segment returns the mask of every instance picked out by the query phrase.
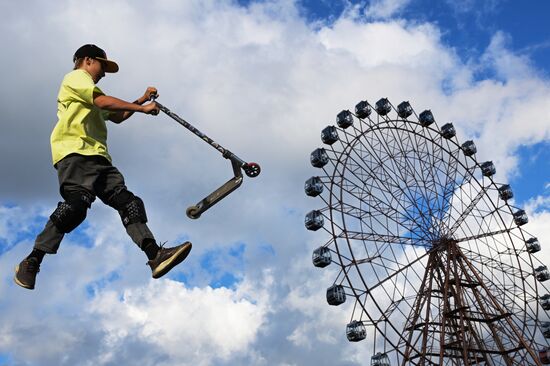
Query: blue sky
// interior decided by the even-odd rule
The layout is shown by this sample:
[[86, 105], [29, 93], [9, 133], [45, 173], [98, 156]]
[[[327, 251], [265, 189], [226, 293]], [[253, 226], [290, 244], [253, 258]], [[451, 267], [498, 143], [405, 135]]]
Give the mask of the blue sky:
[[7, 366], [11, 364], [9, 363], [13, 361], [12, 360], [9, 355], [4, 354], [0, 354], [0, 365], [3, 366]]
[[520, 202], [524, 202], [536, 195], [541, 195], [550, 191], [550, 144], [547, 142], [540, 143], [527, 147], [520, 148], [518, 152], [520, 157], [520, 169], [517, 176], [512, 179], [510, 183], [513, 187], [514, 193]]
[[[550, 26], [548, 22], [550, 11], [550, 2], [539, 0], [513, 1], [512, 0], [452, 1], [412, 0], [395, 13], [394, 17], [414, 22], [428, 22], [437, 25], [441, 29], [443, 43], [452, 48], [463, 62], [475, 62], [484, 52], [496, 32], [504, 32], [506, 39], [506, 47], [518, 55], [525, 58], [545, 80], [550, 78]], [[511, 179], [510, 183], [513, 187], [516, 199], [521, 205], [535, 196], [550, 192], [550, 151], [548, 143], [540, 143], [533, 146], [520, 147], [517, 154], [520, 161], [519, 170]], [[350, 6], [359, 6], [362, 10], [371, 3], [365, 1], [343, 0], [299, 0], [298, 4], [303, 15], [312, 23], [318, 22], [329, 24], [339, 17]], [[474, 75], [475, 79], [479, 81], [489, 78], [495, 78], [494, 69], [482, 65]], [[257, 1], [239, 0], [240, 5], [246, 6]]]
[[[503, 0], [466, 0], [462, 1], [440, 0], [413, 0], [396, 14], [401, 18], [421, 22], [431, 22], [440, 26], [443, 32], [443, 42], [454, 48], [464, 60], [474, 57], [478, 57], [488, 45], [492, 36], [498, 31], [503, 31], [511, 36], [509, 48], [521, 54], [528, 56], [535, 66], [548, 75], [550, 71], [550, 27], [548, 23], [548, 14], [550, 14], [550, 2], [542, 0], [527, 0], [523, 1]], [[303, 0], [299, 1], [305, 16], [311, 21], [319, 20], [324, 21], [329, 21], [338, 17], [349, 4], [366, 5], [367, 1], [341, 0]], [[239, 0], [244, 4], [251, 2], [247, 0]]]
[[[319, 172], [308, 164], [309, 152], [320, 146], [319, 133], [343, 108], [352, 108], [361, 97], [372, 101], [387, 95], [394, 105], [408, 97], [415, 109], [431, 108], [439, 124], [442, 119], [456, 122], [459, 140], [475, 139], [480, 161], [495, 160], [498, 181], [510, 180], [518, 206], [529, 205], [535, 212], [527, 228], [540, 238], [549, 237], [550, 199], [550, 101], [550, 30], [546, 17], [550, 10], [549, 1], [477, 0], [452, 1], [402, 0], [351, 1], [329, 0], [239, 0], [189, 1], [98, 0], [94, 5], [70, 0], [48, 1], [13, 2], [2, 14], [0, 45], [14, 56], [0, 59], [4, 85], [1, 101], [4, 132], [0, 137], [1, 170], [6, 173], [0, 183], [0, 355], [0, 364], [60, 366], [62, 359], [68, 364], [221, 365], [333, 364], [340, 366], [362, 365], [370, 358], [373, 344], [350, 344], [343, 333], [351, 312], [327, 306], [324, 293], [336, 278], [334, 266], [321, 270], [311, 265], [311, 252], [328, 240], [320, 231], [312, 234], [303, 227], [304, 214], [322, 204], [303, 193], [304, 180]], [[49, 136], [55, 120], [55, 96], [62, 76], [72, 68], [71, 55], [79, 45], [90, 42], [103, 46], [122, 68], [100, 82], [104, 92], [134, 101], [149, 84], [160, 88], [161, 102], [243, 158], [262, 164], [262, 176], [245, 180], [241, 187], [197, 220], [186, 219], [185, 209], [230, 177], [231, 167], [210, 148], [165, 116], [156, 118], [135, 114], [129, 123], [109, 127], [109, 148], [130, 189], [144, 200], [152, 232], [169, 247], [182, 239], [193, 241], [193, 251], [184, 263], [160, 281], [151, 280], [145, 257], [127, 236], [116, 212], [96, 200], [84, 225], [68, 235], [57, 255], [45, 257], [36, 291], [30, 294], [13, 285], [13, 267], [31, 250], [33, 239], [59, 200], [56, 174], [50, 163]], [[504, 72], [492, 57], [504, 59], [530, 72]], [[550, 245], [544, 245], [540, 257], [550, 262]], [[372, 10], [379, 4], [396, 7], [393, 11]], [[378, 37], [404, 46], [387, 48]], [[41, 69], [28, 54], [41, 54]], [[502, 43], [487, 52], [496, 35]], [[30, 341], [37, 347], [24, 347]]]
[[[510, 0], [455, 1], [449, 0], [412, 0], [393, 16], [413, 22], [428, 22], [438, 25], [442, 33], [442, 42], [453, 49], [464, 62], [474, 61], [482, 55], [496, 32], [504, 32], [506, 39], [506, 46], [518, 55], [525, 57], [543, 78], [550, 79], [550, 25], [547, 18], [550, 13], [550, 2], [541, 0], [514, 1]], [[510, 182], [518, 202], [523, 203], [533, 197], [550, 192], [550, 151], [548, 143], [540, 143], [533, 146], [521, 147], [518, 151], [520, 169]], [[330, 23], [339, 17], [346, 8], [356, 5], [362, 8], [370, 4], [366, 1], [342, 0], [299, 0], [299, 4], [303, 15], [311, 22]], [[495, 77], [494, 69], [481, 67], [474, 76], [478, 81]], [[254, 1], [238, 0], [240, 4], [247, 5]]]
[[[440, 27], [442, 34], [442, 42], [455, 50], [458, 56], [465, 62], [479, 58], [488, 46], [496, 32], [503, 32], [506, 36], [506, 46], [515, 53], [526, 58], [541, 75], [545, 79], [550, 80], [550, 25], [547, 18], [550, 13], [550, 2], [542, 0], [515, 1], [511, 0], [454, 1], [413, 0], [395, 13], [396, 17], [415, 22], [430, 22]], [[509, 183], [513, 186], [516, 199], [521, 204], [533, 197], [550, 192], [550, 146], [547, 142], [525, 147], [519, 147], [518, 154], [520, 161], [519, 170]], [[304, 15], [312, 22], [319, 21], [330, 22], [338, 18], [345, 9], [351, 5], [366, 6], [370, 2], [362, 1], [354, 1], [300, 0], [300, 4]], [[478, 81], [495, 77], [493, 68], [481, 68], [474, 76]], [[250, 2], [245, 0], [239, 0], [245, 4]]]

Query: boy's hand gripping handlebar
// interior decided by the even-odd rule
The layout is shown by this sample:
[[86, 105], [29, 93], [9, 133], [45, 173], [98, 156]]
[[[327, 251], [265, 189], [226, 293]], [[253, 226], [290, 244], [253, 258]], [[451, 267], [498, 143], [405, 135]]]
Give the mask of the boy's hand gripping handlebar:
[[220, 152], [223, 157], [231, 161], [234, 177], [228, 181], [209, 195], [193, 206], [188, 207], [186, 212], [187, 216], [193, 219], [199, 218], [201, 214], [239, 187], [242, 183], [243, 176], [242, 175], [241, 168], [248, 177], [257, 177], [261, 171], [259, 164], [251, 162], [247, 163], [228, 150], [223, 147], [210, 138], [179, 116], [171, 111], [166, 107], [156, 101], [157, 95], [151, 95], [150, 100], [155, 102], [159, 109], [180, 124], [192, 132]]

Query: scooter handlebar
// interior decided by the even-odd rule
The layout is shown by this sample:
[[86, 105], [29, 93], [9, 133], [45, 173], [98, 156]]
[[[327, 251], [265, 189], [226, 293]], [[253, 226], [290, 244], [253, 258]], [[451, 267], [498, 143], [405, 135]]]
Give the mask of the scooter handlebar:
[[[224, 151], [226, 152], [222, 155], [226, 158], [237, 161], [238, 165], [240, 165], [248, 177], [256, 177], [260, 174], [261, 170], [260, 165], [254, 162], [244, 163], [243, 161], [227, 150], [223, 149], [222, 152]], [[167, 108], [163, 106], [159, 103], [157, 103], [161, 110], [165, 112], [179, 123], [201, 137], [201, 138], [219, 151], [220, 151], [221, 146], [215, 143], [195, 128], [190, 124], [176, 115], [170, 112]], [[157, 94], [151, 94], [149, 100], [154, 103], [158, 96]]]

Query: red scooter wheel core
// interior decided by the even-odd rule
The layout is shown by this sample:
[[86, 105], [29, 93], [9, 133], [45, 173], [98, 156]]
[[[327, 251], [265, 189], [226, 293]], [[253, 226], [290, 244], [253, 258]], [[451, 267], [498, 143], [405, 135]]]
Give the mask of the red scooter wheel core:
[[252, 163], [247, 163], [243, 168], [243, 169], [248, 177], [255, 177], [259, 175], [261, 171], [259, 164], [251, 162]]

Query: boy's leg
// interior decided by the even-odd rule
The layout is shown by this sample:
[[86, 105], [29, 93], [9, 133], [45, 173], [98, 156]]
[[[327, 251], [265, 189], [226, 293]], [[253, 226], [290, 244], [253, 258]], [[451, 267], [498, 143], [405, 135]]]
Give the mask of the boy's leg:
[[33, 250], [16, 268], [14, 280], [19, 286], [29, 289], [34, 289], [36, 281], [36, 276], [39, 271], [40, 265], [44, 256], [46, 253], [55, 254], [65, 234], [58, 230], [51, 220], [48, 220], [45, 227], [41, 233], [37, 236]]
[[155, 255], [158, 248], [153, 234], [147, 226], [147, 218], [143, 201], [128, 190], [125, 184], [124, 178], [117, 168], [113, 166], [106, 160], [105, 165], [102, 170], [102, 174], [95, 184], [95, 190], [98, 196], [104, 203], [117, 210], [120, 216], [127, 233], [135, 244], [149, 255]]
[[159, 247], [156, 242], [153, 235], [146, 224], [147, 218], [143, 201], [125, 188], [123, 175], [115, 167], [111, 166], [104, 170], [96, 185], [96, 191], [98, 196], [103, 202], [117, 210], [121, 217], [122, 222], [125, 227], [127, 232], [132, 239], [146, 254], [149, 260], [148, 263], [151, 268], [153, 277], [158, 278], [164, 275], [172, 268], [184, 260], [191, 250], [191, 243], [187, 242], [172, 248], [167, 248]]
[[46, 224], [42, 232], [36, 237], [35, 242], [34, 249], [49, 254], [54, 254], [56, 253], [65, 234], [58, 229], [52, 221], [53, 220], [49, 219]]
[[158, 246], [156, 243], [154, 236], [148, 227], [146, 223], [137, 222], [130, 224], [125, 227], [127, 233], [135, 244], [145, 252], [149, 259], [154, 258], [158, 250]]
[[65, 201], [59, 203], [47, 222], [43, 230], [36, 238], [33, 250], [16, 268], [15, 281], [18, 285], [30, 289], [34, 288], [37, 274], [42, 260], [45, 254], [56, 254], [65, 233], [69, 233], [83, 222], [95, 197], [93, 193], [93, 183], [98, 175], [87, 157], [74, 155], [67, 157], [58, 163], [57, 169], [60, 186], [60, 192]]
[[95, 199], [94, 184], [100, 174], [95, 163], [94, 157], [78, 155], [70, 155], [60, 161], [57, 165], [58, 178], [60, 187], [60, 193], [64, 200], [63, 202], [59, 202], [57, 207], [51, 215], [43, 232], [37, 236], [35, 243], [35, 248], [42, 250], [49, 254], [55, 254], [64, 235], [70, 232], [79, 226], [85, 219], [87, 215], [87, 211]]
[[82, 188], [80, 192], [64, 193], [65, 201], [59, 202], [57, 207], [50, 217], [41, 233], [36, 237], [34, 249], [49, 254], [56, 254], [62, 240], [65, 234], [70, 232], [80, 225], [84, 220], [94, 198], [93, 194]]

